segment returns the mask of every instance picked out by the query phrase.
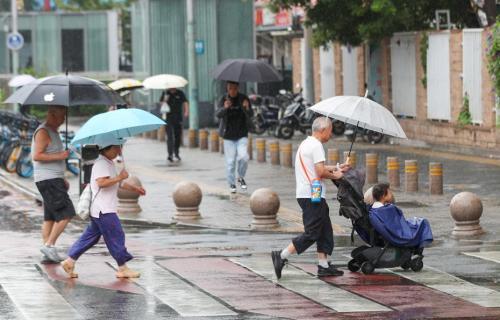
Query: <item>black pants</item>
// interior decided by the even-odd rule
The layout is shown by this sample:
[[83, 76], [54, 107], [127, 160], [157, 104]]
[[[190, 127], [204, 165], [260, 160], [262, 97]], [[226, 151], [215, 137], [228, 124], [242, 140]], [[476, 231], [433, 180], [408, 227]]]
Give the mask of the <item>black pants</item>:
[[312, 244], [316, 243], [317, 247], [317, 252], [332, 255], [334, 246], [333, 231], [329, 214], [329, 208], [325, 199], [322, 198], [320, 203], [312, 203], [310, 198], [301, 198], [297, 200], [303, 212], [304, 233], [293, 239], [292, 242], [298, 254], [303, 252], [309, 248]]
[[171, 157], [175, 154], [177, 157], [179, 154], [179, 150], [181, 141], [182, 129], [182, 122], [172, 121], [170, 122], [167, 120], [166, 132], [167, 136], [167, 144], [168, 156]]

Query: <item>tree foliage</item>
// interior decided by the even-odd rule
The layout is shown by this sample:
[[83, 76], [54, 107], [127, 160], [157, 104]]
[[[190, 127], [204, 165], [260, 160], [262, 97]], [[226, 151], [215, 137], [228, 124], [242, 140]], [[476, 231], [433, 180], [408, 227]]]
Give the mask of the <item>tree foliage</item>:
[[271, 0], [270, 4], [274, 9], [281, 8], [289, 8], [293, 6], [300, 6], [305, 9], [307, 16], [307, 24], [314, 26], [314, 44], [323, 45], [331, 41], [337, 41], [344, 44], [359, 45], [362, 41], [376, 42], [397, 32], [425, 30], [432, 26], [436, 10], [446, 9], [450, 10], [450, 20], [458, 28], [478, 26], [474, 10], [471, 6], [469, 0], [350, 0], [317, 0], [315, 5], [311, 5], [311, 0]]
[[70, 0], [66, 1], [60, 0], [56, 0], [57, 8], [64, 10], [71, 11], [89, 11], [104, 10], [121, 9], [125, 8], [129, 6], [133, 0], [116, 1], [108, 0]]
[[500, 95], [500, 17], [498, 17], [495, 25], [492, 30], [491, 34], [488, 38], [487, 67], [492, 78], [494, 82], [495, 91], [498, 98]]

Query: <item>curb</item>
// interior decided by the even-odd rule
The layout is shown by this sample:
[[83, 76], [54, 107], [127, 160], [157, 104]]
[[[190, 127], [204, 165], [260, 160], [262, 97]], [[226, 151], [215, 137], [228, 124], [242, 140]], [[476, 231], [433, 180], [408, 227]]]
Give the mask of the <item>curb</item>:
[[42, 201], [42, 198], [40, 194], [34, 192], [28, 188], [26, 188], [20, 184], [8, 178], [8, 177], [4, 172], [0, 171], [0, 181], [6, 184], [12, 188], [20, 192], [29, 197], [33, 198], [33, 199], [38, 201]]

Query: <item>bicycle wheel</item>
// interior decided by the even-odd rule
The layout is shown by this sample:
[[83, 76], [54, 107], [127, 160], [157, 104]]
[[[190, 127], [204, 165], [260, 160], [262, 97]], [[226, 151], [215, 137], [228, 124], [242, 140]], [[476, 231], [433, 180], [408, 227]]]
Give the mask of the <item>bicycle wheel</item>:
[[21, 153], [22, 149], [23, 148], [19, 145], [12, 149], [12, 151], [8, 158], [7, 162], [5, 164], [5, 168], [7, 172], [12, 173], [16, 172], [16, 170], [17, 162]]
[[17, 162], [16, 169], [17, 174], [21, 177], [25, 178], [29, 178], [32, 177], [34, 171], [33, 164], [31, 158], [31, 154], [28, 152], [23, 152], [23, 153], [20, 158]]

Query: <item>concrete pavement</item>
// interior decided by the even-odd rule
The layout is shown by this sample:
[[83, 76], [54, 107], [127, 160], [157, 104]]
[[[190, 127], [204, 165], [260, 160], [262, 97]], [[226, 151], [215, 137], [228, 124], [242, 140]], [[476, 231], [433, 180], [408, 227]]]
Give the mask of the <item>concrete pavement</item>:
[[[202, 219], [188, 223], [196, 226], [240, 230], [251, 230], [252, 215], [249, 206], [249, 197], [254, 190], [263, 187], [269, 187], [278, 193], [281, 201], [281, 206], [278, 216], [280, 227], [271, 231], [276, 232], [300, 232], [302, 228], [300, 209], [295, 200], [295, 185], [293, 169], [251, 161], [246, 178], [249, 188], [247, 193], [230, 194], [225, 179], [225, 171], [223, 155], [197, 149], [181, 148], [182, 161], [173, 165], [167, 164], [165, 143], [150, 139], [134, 138], [128, 141], [124, 150], [125, 164], [130, 173], [139, 177], [148, 193], [139, 200], [143, 211], [136, 215], [122, 215], [122, 218], [141, 222], [167, 225], [173, 223], [175, 208], [172, 198], [172, 193], [176, 184], [181, 181], [193, 181], [199, 185], [203, 193], [203, 198], [200, 208]], [[498, 182], [500, 178], [500, 160], [487, 157], [457, 154], [407, 146], [386, 144], [376, 145], [357, 143], [355, 147], [359, 166], [364, 165], [364, 153], [375, 152], [379, 154], [379, 181], [385, 180], [385, 160], [387, 156], [398, 156], [402, 164], [406, 158], [418, 160], [420, 169], [419, 173], [420, 191], [416, 193], [407, 193], [400, 190], [396, 192], [397, 202], [407, 216], [423, 216], [430, 220], [436, 240], [449, 240], [453, 224], [449, 214], [449, 202], [456, 193], [463, 191], [470, 191], [478, 194], [482, 200], [484, 209], [481, 223], [487, 233], [479, 239], [485, 240], [498, 239], [500, 227], [498, 216], [500, 205], [497, 195], [499, 191]], [[428, 191], [428, 163], [432, 161], [442, 162], [444, 169], [444, 196], [429, 196]], [[338, 215], [338, 202], [329, 201], [332, 220], [336, 235], [350, 235], [350, 221]], [[33, 196], [37, 195], [36, 187], [31, 181], [0, 171], [0, 179], [16, 184]], [[336, 138], [326, 146], [347, 150], [350, 144], [344, 139]], [[78, 200], [77, 177], [68, 176], [71, 182], [71, 195], [75, 202]], [[336, 189], [333, 184], [327, 183], [327, 192], [330, 199], [335, 197]], [[404, 166], [401, 165], [402, 186], [404, 184]], [[293, 140], [295, 150], [300, 140]]]
[[[58, 265], [40, 265], [39, 259], [41, 207], [34, 207], [31, 199], [2, 186], [0, 216], [0, 319], [193, 319], [462, 319], [500, 319], [500, 241], [468, 241], [451, 244], [444, 240], [440, 245], [425, 250], [424, 267], [422, 272], [416, 273], [398, 268], [378, 270], [373, 276], [350, 272], [345, 268], [351, 248], [338, 243], [333, 255], [333, 262], [346, 273], [341, 277], [316, 278], [314, 250], [310, 250], [303, 255], [291, 257], [280, 281], [274, 277], [269, 251], [283, 247], [292, 235], [285, 233], [267, 233], [178, 227], [158, 228], [125, 224], [126, 245], [135, 258], [129, 264], [142, 273], [141, 278], [132, 280], [115, 279], [114, 274], [116, 266], [102, 241], [80, 258], [76, 267], [80, 278], [70, 280]], [[87, 224], [73, 221], [58, 242], [61, 253], [66, 251]]]

